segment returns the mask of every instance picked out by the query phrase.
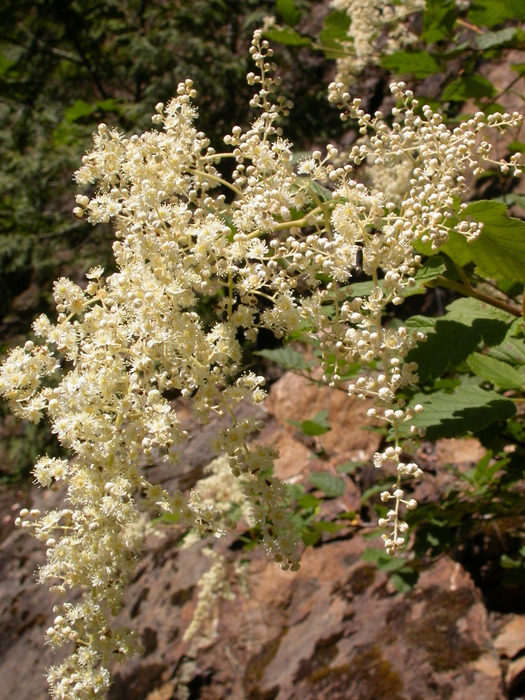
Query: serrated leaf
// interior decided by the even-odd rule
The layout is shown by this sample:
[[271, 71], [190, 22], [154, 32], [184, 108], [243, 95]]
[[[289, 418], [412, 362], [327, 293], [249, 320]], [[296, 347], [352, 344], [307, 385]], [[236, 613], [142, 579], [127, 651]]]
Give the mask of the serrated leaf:
[[302, 35], [290, 28], [286, 28], [284, 29], [269, 29], [264, 31], [264, 36], [271, 41], [290, 46], [312, 46], [312, 42], [310, 38]]
[[443, 68], [440, 62], [433, 56], [427, 52], [421, 51], [399, 51], [395, 53], [381, 58], [381, 66], [387, 70], [397, 74], [410, 74], [417, 78], [424, 78], [442, 72]]
[[476, 35], [476, 44], [481, 50], [485, 50], [496, 47], [511, 41], [514, 37], [517, 31], [516, 27], [508, 27], [495, 31], [487, 31], [482, 34]]
[[454, 366], [465, 360], [482, 341], [487, 345], [494, 345], [503, 342], [515, 318], [506, 312], [472, 298], [462, 298], [453, 302], [447, 307], [445, 315], [436, 319], [418, 316], [408, 319], [406, 324], [408, 328], [422, 331], [427, 334], [427, 340], [419, 343], [407, 356], [407, 361], [417, 363], [420, 380], [440, 377], [450, 366]]
[[423, 29], [422, 38], [427, 44], [431, 44], [446, 38], [451, 35], [457, 16], [457, 10], [453, 0], [427, 0], [425, 10], [423, 14]]
[[344, 494], [346, 487], [346, 483], [344, 479], [336, 476], [329, 472], [319, 472], [311, 472], [308, 477], [308, 481], [319, 490], [323, 492], [328, 497], [338, 497]]
[[425, 333], [433, 332], [434, 330], [437, 319], [430, 317], [418, 315], [411, 317], [407, 319], [405, 324], [408, 329], [413, 330], [417, 330], [421, 331]]
[[277, 0], [276, 5], [276, 11], [280, 16], [287, 24], [291, 26], [295, 26], [299, 22], [301, 18], [301, 11], [295, 7], [294, 0]]
[[525, 370], [519, 371], [507, 363], [486, 355], [477, 352], [472, 354], [466, 359], [469, 367], [473, 373], [487, 381], [491, 382], [495, 386], [501, 389], [522, 389], [525, 385]]
[[284, 347], [286, 348], [268, 349], [257, 351], [254, 354], [270, 360], [287, 370], [294, 370], [296, 371], [305, 370], [311, 367], [311, 363], [307, 361], [301, 353], [290, 347]]
[[480, 75], [466, 75], [458, 78], [449, 83], [443, 91], [442, 96], [442, 101], [457, 101], [461, 102], [471, 98], [478, 99], [485, 97], [493, 97], [497, 91], [494, 85], [486, 78]]
[[468, 19], [473, 25], [491, 27], [503, 23], [509, 19], [516, 20], [521, 19], [525, 19], [525, 5], [522, 0], [475, 0], [470, 7], [468, 13]]
[[[504, 328], [509, 328], [516, 321], [516, 317], [504, 310], [493, 306], [480, 300], [470, 297], [463, 297], [448, 304], [446, 308], [446, 316], [451, 319], [455, 319], [460, 321], [469, 325], [477, 325], [481, 320], [483, 323], [482, 335], [485, 342], [491, 345], [501, 341], [500, 335]], [[491, 321], [498, 322], [504, 325], [496, 325], [492, 326], [485, 321]]]
[[325, 18], [322, 29], [319, 36], [319, 40], [322, 48], [328, 58], [338, 58], [345, 53], [344, 45], [349, 43], [351, 39], [348, 34], [351, 20], [346, 12], [336, 10], [329, 13]]
[[[441, 376], [450, 366], [456, 365], [467, 357], [477, 346], [481, 338], [480, 334], [468, 326], [453, 320], [444, 320], [438, 317], [432, 333], [427, 333], [427, 340], [422, 342], [407, 355], [407, 362], [416, 362], [418, 366], [418, 374], [421, 381]], [[446, 352], [442, 351], [446, 348]]]
[[442, 438], [455, 438], [470, 433], [475, 433], [496, 421], [507, 420], [515, 414], [516, 410], [514, 403], [493, 391], [484, 390], [477, 386], [468, 384], [462, 384], [451, 394], [439, 391], [428, 395], [424, 394], [418, 394], [411, 400], [411, 405], [420, 404], [424, 407], [423, 413], [416, 415], [413, 422], [418, 426], [426, 428], [426, 439], [433, 441]]
[[513, 365], [525, 365], [525, 339], [522, 333], [523, 321], [521, 318], [515, 320], [509, 329], [505, 337], [499, 345], [489, 348], [488, 353], [490, 356]]
[[503, 203], [485, 200], [470, 203], [460, 217], [465, 220], [470, 218], [483, 224], [483, 229], [479, 237], [468, 244], [465, 237], [455, 231], [451, 231], [449, 240], [441, 249], [462, 267], [472, 261], [482, 276], [497, 279], [511, 279], [516, 281], [525, 282], [525, 222], [507, 215], [507, 209]]

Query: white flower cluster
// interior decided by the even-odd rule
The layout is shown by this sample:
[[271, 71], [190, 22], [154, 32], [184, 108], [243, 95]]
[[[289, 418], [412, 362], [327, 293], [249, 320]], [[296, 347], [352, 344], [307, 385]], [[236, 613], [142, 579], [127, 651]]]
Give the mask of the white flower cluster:
[[[96, 185], [94, 196], [78, 195], [75, 213], [93, 222], [114, 221], [116, 236], [114, 251], [118, 271], [105, 279], [100, 268], [91, 269], [85, 290], [63, 278], [56, 283], [57, 323], [41, 316], [33, 325], [37, 340], [13, 351], [0, 371], [0, 390], [20, 417], [37, 422], [45, 412], [69, 459], [42, 458], [34, 468], [35, 479], [44, 487], [66, 484], [68, 507], [45, 513], [23, 511], [18, 522], [47, 545], [47, 562], [39, 576], [63, 592], [74, 587], [85, 591], [81, 603], [60, 605], [48, 637], [55, 647], [71, 641], [74, 652], [48, 674], [54, 699], [102, 697], [109, 683], [109, 661], [134, 651], [133, 635], [110, 627], [143, 544], [148, 514], [168, 513], [201, 536], [222, 534], [231, 524], [222, 509], [197, 488], [194, 494], [171, 493], [148, 481], [140, 466], [145, 455], [177, 467], [181, 445], [187, 437], [168, 398], [174, 391], [191, 400], [197, 417], [206, 422], [214, 413], [230, 418], [212, 443], [217, 455], [224, 453], [265, 547], [284, 568], [299, 568], [298, 534], [288, 507], [288, 490], [272, 473], [275, 449], [251, 442], [259, 422], [237, 417], [241, 401], [263, 402], [263, 378], [242, 370], [243, 350], [263, 327], [282, 338], [298, 332], [320, 343], [325, 383], [339, 386], [349, 365], [360, 361], [364, 371], [347, 387], [349, 392], [376, 401], [372, 414], [392, 427], [394, 444], [374, 459], [377, 467], [387, 461], [395, 462], [399, 479], [394, 489], [381, 497], [394, 503], [385, 520], [387, 551], [392, 553], [404, 543], [402, 509], [416, 506], [402, 488], [402, 480], [421, 471], [402, 456], [413, 451], [413, 442], [401, 439], [400, 430], [420, 408], [407, 409], [397, 391], [417, 381], [417, 367], [403, 360], [420, 335], [384, 323], [385, 310], [401, 303], [422, 260], [414, 251], [416, 241], [428, 241], [437, 249], [453, 225], [469, 239], [479, 233], [479, 226], [459, 221], [457, 199], [465, 193], [465, 170], [482, 167], [491, 155], [485, 131], [519, 124], [519, 115], [478, 115], [451, 131], [429, 107], [419, 107], [403, 83], [391, 87], [399, 101], [390, 118], [365, 114], [340, 83], [332, 86], [332, 96], [359, 125], [362, 138], [345, 161], [333, 145], [294, 166], [292, 145], [284, 139], [277, 121], [291, 106], [274, 94], [278, 81], [273, 77], [272, 52], [260, 31], [255, 33], [251, 52], [257, 70], [247, 80], [259, 88], [251, 104], [260, 114], [246, 131], [236, 126], [224, 140], [230, 150], [218, 153], [195, 127], [194, 86], [187, 80], [169, 105], [158, 104], [152, 121], [162, 128], [129, 138], [102, 124], [76, 178], [80, 186]], [[360, 164], [410, 167], [407, 191], [393, 199], [358, 182]], [[356, 270], [370, 277], [369, 291], [354, 296], [350, 285]], [[224, 158], [234, 158], [233, 177], [228, 181], [219, 168]], [[210, 299], [206, 315], [198, 314], [203, 297]], [[518, 171], [517, 161], [502, 166]]]
[[396, 2], [389, 0], [370, 0], [366, 2], [359, 0], [332, 0], [330, 6], [347, 14], [350, 19], [350, 25], [348, 31], [348, 41], [344, 47], [347, 53], [336, 61], [336, 82], [341, 82], [347, 87], [353, 85], [360, 74], [369, 66], [378, 65], [381, 57], [392, 54], [401, 49], [413, 45], [417, 40], [417, 36], [410, 31], [407, 20], [413, 13], [421, 11], [425, 8], [425, 0], [400, 0]]
[[215, 633], [218, 620], [218, 606], [221, 598], [227, 600], [235, 600], [235, 594], [228, 578], [228, 566], [225, 558], [211, 549], [207, 548], [202, 552], [213, 561], [211, 568], [203, 574], [199, 581], [199, 590], [197, 603], [191, 623], [187, 628], [183, 637], [185, 641], [192, 639], [195, 647], [210, 641]]

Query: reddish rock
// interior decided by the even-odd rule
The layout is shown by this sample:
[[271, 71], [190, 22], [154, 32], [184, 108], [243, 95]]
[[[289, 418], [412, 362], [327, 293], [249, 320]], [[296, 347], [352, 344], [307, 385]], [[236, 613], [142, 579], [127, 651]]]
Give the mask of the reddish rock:
[[[138, 629], [145, 649], [143, 656], [115, 669], [115, 682], [110, 695], [111, 700], [170, 700], [190, 698], [205, 700], [343, 700], [349, 698], [359, 700], [499, 700], [504, 698], [503, 673], [487, 624], [487, 611], [469, 575], [459, 564], [444, 556], [421, 575], [415, 588], [406, 594], [398, 594], [386, 575], [360, 557], [366, 546], [381, 544], [345, 530], [329, 536], [316, 547], [306, 549], [299, 573], [283, 572], [259, 550], [244, 552], [234, 535], [213, 545], [229, 561], [236, 600], [219, 600], [216, 633], [200, 640], [182, 640], [196, 607], [199, 577], [211, 566], [200, 544], [181, 550], [179, 531], [166, 527], [159, 537], [153, 537], [127, 593], [127, 604], [118, 621]], [[295, 377], [286, 376], [272, 389], [262, 438], [283, 446], [283, 458], [277, 469], [284, 478], [303, 479], [313, 469], [333, 469], [335, 464], [360, 454], [371, 455], [377, 446], [377, 435], [362, 430], [364, 407], [339, 392], [329, 392], [297, 381]], [[36, 584], [33, 572], [43, 561], [43, 548], [23, 532], [13, 531], [0, 544], [0, 612], [3, 626], [0, 641], [0, 685], [3, 696], [24, 700], [44, 700], [47, 696], [43, 674], [45, 667], [57, 660], [44, 642], [44, 632], [51, 622], [54, 596]], [[161, 464], [149, 468], [163, 484], [191, 486], [210, 457], [209, 442], [215, 424], [194, 431], [178, 475], [163, 471]], [[301, 420], [328, 408], [332, 432], [322, 436], [324, 455], [315, 455], [286, 422], [288, 418]], [[50, 508], [60, 499], [60, 494], [31, 490], [30, 499], [38, 508]], [[347, 507], [336, 498], [325, 502], [325, 516], [331, 518]], [[358, 509], [360, 495], [354, 480], [348, 478], [347, 499]], [[233, 577], [234, 565], [242, 559], [247, 562], [240, 580]], [[500, 652], [510, 654], [509, 647], [503, 648], [503, 631], [498, 638]], [[514, 670], [512, 683], [521, 677], [521, 669]], [[185, 414], [184, 420], [190, 428], [191, 417]]]

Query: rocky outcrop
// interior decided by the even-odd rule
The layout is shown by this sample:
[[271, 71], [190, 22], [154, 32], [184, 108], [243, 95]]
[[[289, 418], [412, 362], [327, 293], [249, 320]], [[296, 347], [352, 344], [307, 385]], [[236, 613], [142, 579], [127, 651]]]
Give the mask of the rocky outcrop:
[[[522, 617], [508, 614], [496, 626], [469, 574], [454, 560], [444, 556], [422, 572], [414, 589], [401, 595], [386, 575], [361, 557], [365, 548], [381, 544], [366, 537], [366, 529], [358, 526], [327, 536], [305, 552], [299, 573], [282, 572], [260, 549], [243, 550], [238, 534], [217, 542], [213, 548], [225, 558], [237, 598], [220, 600], [211, 614], [207, 634], [187, 641], [182, 639], [195, 611], [200, 576], [211, 566], [199, 543], [182, 549], [179, 531], [166, 526], [153, 538], [129, 588], [126, 607], [120, 621], [140, 631], [144, 654], [116, 670], [111, 700], [229, 699], [234, 700], [378, 700], [387, 697], [391, 700], [498, 700], [509, 697], [506, 687], [516, 687], [524, 673], [521, 654], [525, 646], [525, 629]], [[380, 440], [376, 433], [364, 430], [366, 407], [338, 392], [323, 390], [293, 375], [284, 375], [273, 387], [268, 399], [261, 438], [279, 446], [283, 455], [276, 468], [282, 477], [305, 483], [309, 470], [331, 469], [348, 460], [368, 460]], [[0, 639], [0, 684], [2, 696], [25, 700], [47, 699], [44, 668], [57, 660], [43, 643], [44, 633], [52, 619], [53, 596], [35, 582], [34, 572], [44, 557], [41, 546], [24, 533], [14, 529], [0, 545], [0, 613], [3, 627]], [[161, 466], [152, 466], [156, 478], [169, 485], [191, 486], [211, 457], [208, 445], [213, 425], [197, 434], [189, 445], [185, 469], [177, 475], [163, 473]], [[302, 420], [326, 408], [332, 430], [309, 443], [287, 420]], [[359, 507], [361, 482], [348, 476], [347, 504], [327, 501], [327, 513]], [[434, 452], [467, 462], [480, 446], [447, 443]], [[32, 491], [28, 498], [39, 508], [49, 508], [61, 494]], [[193, 418], [181, 404], [180, 415], [189, 425]]]

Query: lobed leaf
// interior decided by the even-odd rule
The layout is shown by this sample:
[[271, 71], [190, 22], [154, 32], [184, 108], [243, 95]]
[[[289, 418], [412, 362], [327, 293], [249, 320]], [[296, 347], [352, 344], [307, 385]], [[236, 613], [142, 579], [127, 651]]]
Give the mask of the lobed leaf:
[[336, 10], [329, 13], [325, 18], [322, 29], [319, 36], [321, 47], [328, 58], [339, 58], [345, 52], [344, 45], [352, 41], [348, 35], [351, 20], [346, 12]]
[[500, 202], [481, 200], [469, 204], [461, 216], [462, 220], [470, 218], [483, 224], [483, 229], [479, 238], [469, 244], [459, 232], [451, 231], [449, 240], [442, 248], [458, 265], [463, 266], [473, 261], [480, 275], [496, 279], [511, 279], [525, 283], [525, 222], [519, 219], [508, 216], [505, 204]]
[[468, 365], [472, 372], [483, 379], [490, 382], [495, 386], [501, 389], [521, 389], [525, 387], [525, 366], [520, 370], [516, 369], [506, 362], [500, 360], [490, 356], [475, 352], [470, 355], [467, 359]]
[[462, 383], [453, 393], [438, 391], [431, 394], [417, 394], [411, 401], [412, 405], [419, 404], [423, 405], [424, 410], [421, 414], [417, 414], [413, 421], [415, 425], [426, 428], [426, 438], [432, 441], [442, 438], [458, 437], [470, 433], [476, 433], [494, 422], [507, 420], [515, 414], [516, 410], [514, 403], [509, 399], [505, 398], [493, 391], [487, 391], [475, 385]]
[[399, 51], [381, 59], [381, 66], [389, 71], [400, 74], [410, 74], [417, 78], [424, 78], [439, 73], [443, 71], [443, 67], [441, 62], [430, 53], [423, 51]]
[[465, 75], [454, 80], [447, 85], [442, 94], [442, 101], [453, 101], [462, 102], [470, 98], [479, 99], [485, 97], [494, 97], [497, 91], [492, 82], [483, 76], [479, 75]]
[[300, 21], [302, 13], [295, 5], [294, 0], [277, 0], [276, 5], [276, 11], [289, 26], [294, 26]]
[[314, 486], [321, 491], [328, 497], [338, 497], [344, 494], [346, 487], [345, 480], [330, 473], [331, 472], [319, 471], [317, 472], [312, 472], [308, 477], [308, 481]]
[[515, 36], [517, 31], [517, 27], [507, 27], [496, 31], [488, 31], [476, 36], [476, 43], [479, 49], [484, 50], [500, 46], [512, 40]]

